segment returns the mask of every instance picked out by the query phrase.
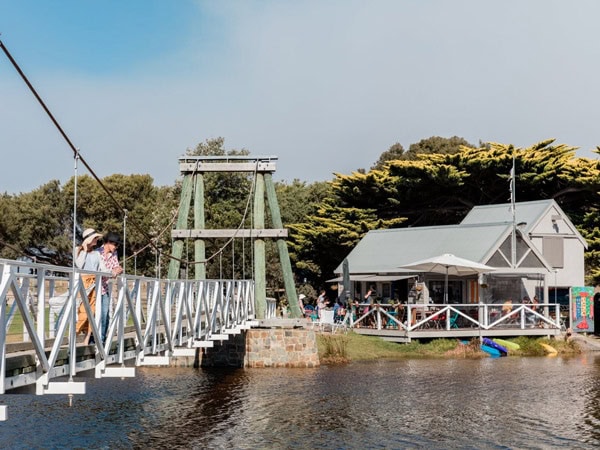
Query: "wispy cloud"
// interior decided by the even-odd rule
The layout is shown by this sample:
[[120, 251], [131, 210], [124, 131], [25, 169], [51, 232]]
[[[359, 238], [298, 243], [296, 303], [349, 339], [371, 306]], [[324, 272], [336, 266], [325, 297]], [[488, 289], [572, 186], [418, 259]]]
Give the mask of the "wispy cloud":
[[[277, 179], [328, 180], [333, 172], [347, 173], [370, 165], [395, 141], [407, 146], [431, 135], [461, 136], [476, 145], [480, 139], [524, 146], [549, 137], [584, 148], [583, 155], [600, 142], [596, 129], [599, 113], [594, 101], [598, 96], [598, 32], [594, 20], [600, 11], [597, 2], [513, 1], [498, 3], [461, 0], [454, 2], [340, 1], [262, 2], [187, 2], [187, 19], [174, 23], [154, 18], [159, 33], [178, 32], [176, 38], [155, 52], [146, 50], [128, 66], [105, 72], [41, 66], [26, 60], [33, 81], [70, 135], [101, 176], [113, 173], [150, 173], [159, 184], [170, 184], [178, 176], [177, 159], [188, 148], [210, 137], [224, 136], [229, 148], [246, 148], [256, 155], [279, 155]], [[71, 155], [4, 60], [0, 65], [0, 147], [8, 162], [0, 167], [1, 190], [29, 190], [52, 178], [66, 179], [72, 172]], [[24, 157], [16, 149], [27, 154], [28, 177], [9, 167], [19, 167]], [[26, 45], [42, 45], [41, 38]], [[134, 26], [131, 34], [143, 32]], [[157, 43], [148, 40], [148, 49]]]

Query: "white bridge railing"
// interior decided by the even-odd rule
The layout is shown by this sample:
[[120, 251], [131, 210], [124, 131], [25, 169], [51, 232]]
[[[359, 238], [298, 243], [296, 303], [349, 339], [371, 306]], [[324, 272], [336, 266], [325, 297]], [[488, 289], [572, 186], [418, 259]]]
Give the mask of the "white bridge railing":
[[[0, 260], [0, 333], [0, 393], [29, 385], [35, 385], [36, 394], [85, 394], [85, 382], [75, 381], [76, 373], [94, 369], [96, 377], [131, 377], [135, 375], [135, 365], [168, 365], [170, 357], [185, 356], [194, 357], [198, 348], [212, 347], [215, 341], [227, 340], [231, 336], [258, 324], [254, 319], [254, 280], [167, 280], [128, 275], [109, 279], [109, 291], [112, 292], [110, 318], [105, 344], [99, 340], [101, 298], [98, 294], [93, 312], [82, 279], [82, 275], [94, 275], [98, 287], [106, 274], [80, 271], [65, 267]], [[95, 342], [92, 347], [80, 345], [83, 338], [75, 333], [79, 305], [84, 307], [89, 317]], [[6, 405], [0, 405], [0, 420], [6, 420]], [[16, 351], [26, 354], [18, 361]], [[133, 360], [132, 364], [125, 366], [125, 360]], [[275, 310], [269, 303], [267, 311]]]

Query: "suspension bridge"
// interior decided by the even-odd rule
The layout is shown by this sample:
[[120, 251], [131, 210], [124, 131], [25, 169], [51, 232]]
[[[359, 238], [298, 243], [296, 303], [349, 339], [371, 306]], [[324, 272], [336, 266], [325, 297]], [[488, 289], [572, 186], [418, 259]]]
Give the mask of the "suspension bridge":
[[[85, 381], [80, 380], [81, 373], [94, 370], [95, 377], [133, 377], [137, 366], [167, 366], [176, 358], [194, 358], [196, 362], [212, 348], [274, 317], [275, 301], [266, 297], [266, 258], [265, 239], [275, 239], [293, 324], [299, 325], [303, 313], [299, 306], [286, 242], [287, 230], [283, 228], [272, 175], [276, 168], [277, 157], [225, 156], [187, 156], [178, 160], [183, 181], [176, 226], [170, 231], [173, 242], [167, 278], [130, 275], [113, 276], [106, 273], [84, 271], [77, 268], [0, 259], [0, 394], [35, 390], [36, 395], [57, 394], [85, 394]], [[240, 226], [234, 229], [212, 230], [205, 228], [204, 182], [206, 174], [214, 172], [242, 172], [252, 181]], [[72, 234], [73, 252], [75, 256], [79, 226], [77, 214], [78, 188], [78, 163], [82, 164], [103, 189], [123, 219], [123, 240], [127, 245], [127, 225], [135, 227], [158, 255], [162, 254], [155, 237], [148, 235], [97, 176], [58, 122], [1, 40], [0, 47], [72, 151], [75, 160]], [[241, 274], [237, 280], [232, 270], [232, 279], [206, 280], [206, 266], [236, 239], [251, 239], [253, 275]], [[82, 309], [90, 320], [93, 336], [100, 337], [101, 302], [90, 302], [83, 278], [94, 277], [96, 287], [107, 281], [112, 294], [109, 327], [105, 342], [84, 343], [76, 331], [78, 311]], [[206, 240], [227, 239], [213, 255], [206, 256]], [[188, 261], [183, 253], [186, 240], [194, 241], [194, 261]], [[7, 406], [0, 403], [0, 420], [7, 419]], [[316, 347], [309, 344], [309, 364], [313, 364]], [[193, 280], [188, 279], [188, 267], [194, 268]], [[126, 245], [123, 245], [122, 263], [126, 261]], [[266, 217], [271, 219], [272, 228], [267, 228]], [[250, 230], [245, 226], [250, 215]], [[181, 267], [183, 263], [186, 269], [183, 278]]]
[[[135, 368], [141, 366], [168, 366], [177, 358], [192, 358], [195, 364], [212, 348], [253, 327], [269, 325], [260, 322], [275, 318], [275, 300], [266, 297], [265, 238], [276, 238], [293, 325], [301, 327], [301, 312], [298, 306], [286, 242], [287, 230], [283, 230], [271, 174], [275, 169], [275, 158], [251, 157], [230, 158], [214, 157], [180, 158], [180, 167], [183, 177], [181, 200], [176, 229], [172, 229], [173, 251], [167, 279], [126, 274], [115, 277], [106, 273], [85, 271], [75, 268], [6, 260], [0, 260], [0, 328], [0, 393], [27, 391], [34, 387], [36, 395], [57, 394], [85, 394], [85, 381], [77, 380], [80, 373], [93, 370], [96, 378], [135, 376]], [[253, 188], [248, 198], [253, 198], [255, 227], [251, 229], [207, 230], [204, 226], [204, 198], [191, 192], [204, 192], [204, 175], [206, 171], [234, 172], [253, 172]], [[252, 238], [254, 278], [207, 280], [205, 268], [211, 258], [205, 256], [205, 240], [228, 238], [221, 250], [235, 238]], [[109, 282], [109, 292], [114, 293], [106, 341], [86, 345], [75, 331], [79, 312], [83, 309], [91, 319], [92, 336], [100, 336], [101, 302], [90, 302], [88, 291], [104, 282]], [[181, 259], [185, 239], [194, 239], [195, 261], [191, 262]], [[179, 279], [181, 262], [197, 267], [193, 279]], [[265, 191], [270, 211], [270, 217], [276, 229], [265, 228]], [[192, 202], [196, 228], [186, 230]], [[7, 406], [0, 404], [0, 420], [7, 420]], [[83, 278], [94, 277], [95, 283], [87, 288]], [[316, 353], [315, 344], [308, 346], [310, 353]]]
[[[94, 335], [99, 336], [100, 301], [96, 303], [97, 310], [93, 312], [81, 275], [94, 275], [98, 286], [106, 273], [95, 273], [48, 265], [1, 260], [0, 299], [0, 323], [7, 325], [0, 327], [0, 394], [15, 392], [30, 392], [34, 387], [36, 395], [57, 394], [85, 394], [85, 382], [77, 379], [82, 372], [93, 370], [96, 378], [113, 377], [133, 377], [138, 366], [168, 366], [177, 358], [193, 358], [197, 363], [202, 354], [198, 349], [209, 349], [250, 328], [260, 324], [255, 315], [253, 280], [170, 280], [127, 275], [109, 279], [116, 293], [110, 318], [109, 330], [105, 343], [82, 344], [75, 331], [78, 305], [83, 305], [89, 317], [95, 318], [91, 323]], [[274, 317], [274, 301], [269, 301], [265, 318]], [[0, 404], [0, 419], [7, 420], [7, 406]]]

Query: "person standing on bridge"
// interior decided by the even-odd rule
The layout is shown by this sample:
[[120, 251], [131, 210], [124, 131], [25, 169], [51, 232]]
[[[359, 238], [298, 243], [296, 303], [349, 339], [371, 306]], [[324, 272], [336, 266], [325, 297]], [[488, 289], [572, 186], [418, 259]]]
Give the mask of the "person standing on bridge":
[[[75, 263], [78, 268], [83, 270], [96, 272], [107, 271], [104, 262], [97, 251], [95, 251], [98, 241], [103, 236], [92, 228], [88, 228], [83, 232], [82, 239], [82, 243], [76, 250], [75, 259]], [[91, 328], [85, 307], [82, 303], [79, 307], [78, 312], [76, 330], [77, 333], [85, 333], [84, 344], [89, 344], [91, 337]], [[91, 311], [94, 311], [96, 299], [96, 290], [94, 286], [96, 275], [89, 274], [80, 276], [87, 292]]]
[[[119, 235], [110, 231], [104, 238], [104, 245], [98, 249], [99, 254], [108, 271], [112, 273], [113, 277], [120, 275], [123, 271], [118, 258], [117, 251], [121, 243], [121, 239]], [[100, 332], [102, 345], [104, 345], [106, 340], [108, 329], [111, 298], [111, 292], [107, 278], [103, 278], [102, 283]]]

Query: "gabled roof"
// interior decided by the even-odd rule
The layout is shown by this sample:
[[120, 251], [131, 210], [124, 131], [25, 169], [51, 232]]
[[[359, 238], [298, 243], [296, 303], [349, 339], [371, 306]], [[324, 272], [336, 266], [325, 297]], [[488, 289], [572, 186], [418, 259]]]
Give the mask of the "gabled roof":
[[[396, 274], [408, 271], [399, 268], [402, 266], [420, 260], [449, 253], [459, 257], [484, 264], [489, 264], [502, 244], [506, 245], [506, 239], [512, 232], [512, 213], [509, 202], [504, 204], [477, 206], [470, 211], [460, 224], [452, 225], [376, 230], [368, 232], [348, 255], [349, 268], [352, 274]], [[518, 231], [523, 239], [523, 243], [546, 269], [550, 270], [550, 266], [541, 253], [530, 240], [531, 231], [547, 217], [549, 212], [553, 209], [560, 214], [575, 236], [587, 247], [586, 242], [566, 215], [553, 199], [515, 203], [515, 223], [525, 223], [524, 227]], [[342, 273], [342, 263], [333, 272]]]
[[[446, 253], [450, 253], [456, 256], [485, 264], [490, 248], [496, 248], [512, 229], [511, 224], [501, 223], [493, 224], [453, 225], [375, 230], [367, 233], [347, 257], [351, 273], [377, 273], [381, 274], [402, 272], [401, 266], [418, 260], [436, 256]], [[334, 272], [342, 273], [342, 263]]]
[[[473, 207], [464, 219], [462, 220], [461, 225], [468, 225], [488, 223], [512, 223], [511, 203], [504, 204], [484, 205]], [[543, 216], [552, 206], [556, 206], [562, 212], [554, 200], [553, 199], [542, 200], [526, 202], [517, 202], [515, 205], [515, 211], [516, 223], [526, 223], [524, 232], [528, 233], [532, 227], [534, 227]]]
[[[581, 241], [586, 249], [588, 244], [567, 215], [553, 199], [552, 199], [524, 202], [517, 202], [515, 205], [515, 214], [516, 224], [525, 223], [523, 233], [530, 234], [550, 210], [554, 208], [561, 216], [575, 236]], [[474, 206], [461, 223], [461, 225], [468, 225], [488, 223], [512, 223], [511, 203]]]

